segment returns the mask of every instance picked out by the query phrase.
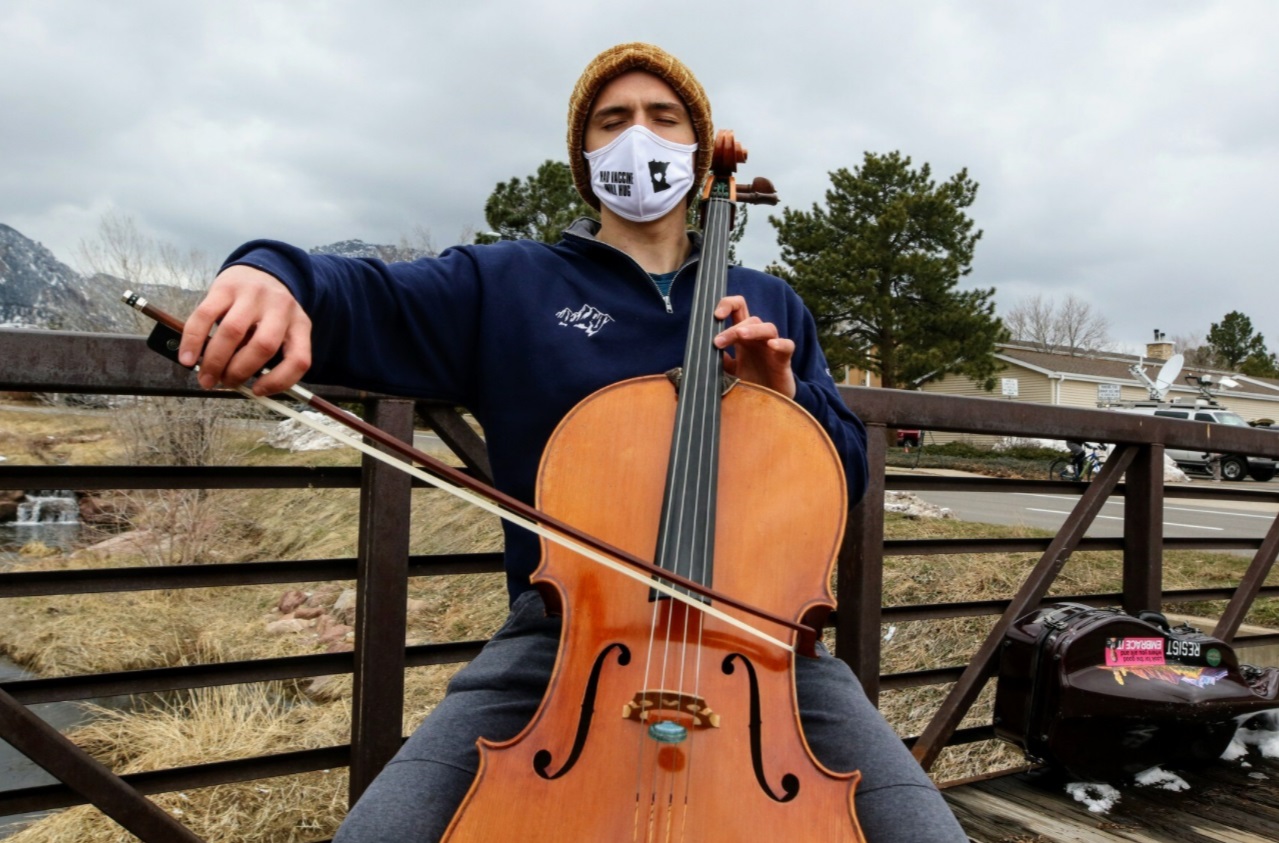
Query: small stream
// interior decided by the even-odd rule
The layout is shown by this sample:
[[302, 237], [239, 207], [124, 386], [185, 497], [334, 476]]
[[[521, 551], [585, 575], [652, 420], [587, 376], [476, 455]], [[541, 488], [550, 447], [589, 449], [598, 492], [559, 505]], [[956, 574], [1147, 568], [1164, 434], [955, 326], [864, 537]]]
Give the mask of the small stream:
[[25, 501], [19, 502], [16, 521], [0, 522], [0, 571], [7, 569], [18, 557], [19, 549], [35, 541], [67, 552], [75, 548], [84, 528], [79, 519], [79, 507], [74, 492], [55, 490], [28, 491]]

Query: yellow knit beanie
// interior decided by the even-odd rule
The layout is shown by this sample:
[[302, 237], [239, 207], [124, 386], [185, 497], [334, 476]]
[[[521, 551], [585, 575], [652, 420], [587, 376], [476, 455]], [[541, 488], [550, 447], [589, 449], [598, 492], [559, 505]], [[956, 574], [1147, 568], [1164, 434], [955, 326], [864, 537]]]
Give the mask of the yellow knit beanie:
[[694, 190], [699, 190], [709, 169], [713, 150], [713, 131], [710, 104], [703, 88], [688, 68], [675, 57], [653, 45], [636, 42], [614, 46], [595, 57], [586, 68], [574, 88], [569, 101], [567, 141], [570, 165], [576, 188], [585, 201], [598, 210], [601, 204], [590, 186], [589, 167], [583, 155], [586, 123], [595, 99], [602, 88], [613, 79], [629, 71], [642, 70], [661, 78], [679, 95], [689, 113], [698, 145], [694, 169]]

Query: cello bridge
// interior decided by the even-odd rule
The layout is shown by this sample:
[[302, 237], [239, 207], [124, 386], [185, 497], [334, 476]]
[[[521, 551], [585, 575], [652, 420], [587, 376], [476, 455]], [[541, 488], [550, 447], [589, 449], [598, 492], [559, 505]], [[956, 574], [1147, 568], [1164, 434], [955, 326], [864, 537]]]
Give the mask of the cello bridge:
[[712, 710], [700, 696], [678, 692], [660, 690], [638, 691], [632, 700], [623, 705], [622, 718], [646, 723], [662, 712], [667, 717], [673, 715], [678, 719], [687, 720], [693, 728], [718, 728], [720, 724], [720, 715]]

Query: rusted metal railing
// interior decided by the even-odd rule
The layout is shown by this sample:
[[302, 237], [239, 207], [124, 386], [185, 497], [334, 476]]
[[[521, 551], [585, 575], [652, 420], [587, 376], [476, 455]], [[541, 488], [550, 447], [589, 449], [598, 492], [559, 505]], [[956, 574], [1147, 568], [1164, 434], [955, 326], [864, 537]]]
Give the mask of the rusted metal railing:
[[[1122, 592], [1070, 597], [1094, 605], [1119, 604], [1130, 610], [1156, 607], [1169, 600], [1229, 600], [1215, 634], [1231, 640], [1255, 598], [1278, 594], [1279, 587], [1263, 585], [1279, 550], [1279, 521], [1264, 538], [1176, 539], [1161, 535], [1164, 498], [1201, 497], [1279, 503], [1279, 491], [1167, 487], [1162, 482], [1163, 449], [1173, 447], [1279, 456], [1279, 435], [1154, 417], [865, 388], [845, 388], [845, 400], [869, 426], [870, 483], [866, 498], [853, 509], [837, 573], [836, 651], [854, 668], [873, 701], [885, 690], [952, 683], [950, 694], [913, 748], [927, 766], [945, 745], [992, 737], [990, 726], [956, 730], [994, 669], [994, 647], [1010, 622], [1043, 600], [1062, 564], [1077, 550], [1119, 550], [1124, 556]], [[367, 458], [360, 468], [61, 466], [0, 466], [0, 489], [360, 488], [358, 558], [72, 571], [0, 572], [0, 597], [355, 579], [358, 595], [356, 651], [82, 676], [39, 678], [0, 684], [0, 736], [9, 739], [64, 783], [0, 793], [0, 816], [92, 802], [146, 841], [181, 839], [144, 795], [349, 765], [353, 801], [400, 745], [404, 667], [465, 661], [479, 651], [481, 640], [405, 647], [405, 590], [407, 577], [499, 571], [499, 554], [408, 556], [409, 481]], [[350, 744], [117, 777], [88, 763], [56, 731], [34, 727], [24, 706], [39, 703], [334, 674], [354, 672], [353, 724]], [[58, 393], [204, 396], [187, 373], [145, 350], [138, 337], [0, 330], [0, 390]], [[1119, 446], [1093, 484], [887, 474], [884, 430], [891, 427], [1115, 443]], [[1077, 494], [1080, 500], [1055, 537], [1038, 539], [884, 540], [884, 505], [886, 489]], [[1016, 594], [1000, 600], [883, 606], [883, 569], [888, 555], [1039, 552], [1040, 560]], [[940, 618], [998, 616], [990, 635], [965, 664], [881, 676], [881, 625]], [[364, 404], [364, 417], [407, 439], [416, 410], [474, 474], [488, 475], [483, 443], [453, 408], [317, 387], [326, 398]], [[1215, 548], [1255, 551], [1239, 587], [1164, 592], [1162, 558], [1169, 548]], [[1122, 495], [1125, 505], [1123, 538], [1086, 538], [1091, 519], [1110, 495]]]

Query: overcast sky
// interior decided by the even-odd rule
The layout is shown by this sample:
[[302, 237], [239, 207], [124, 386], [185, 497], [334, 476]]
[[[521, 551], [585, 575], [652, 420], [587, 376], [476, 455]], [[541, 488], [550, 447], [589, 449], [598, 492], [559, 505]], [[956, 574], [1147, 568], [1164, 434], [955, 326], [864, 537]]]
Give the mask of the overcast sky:
[[[651, 40], [683, 58], [708, 89], [717, 127], [733, 128], [752, 156], [741, 175], [771, 177], [787, 206], [807, 209], [823, 199], [831, 169], [857, 167], [865, 151], [900, 151], [944, 179], [964, 167], [981, 186], [970, 212], [983, 232], [966, 286], [995, 287], [1001, 313], [1031, 295], [1081, 297], [1108, 316], [1115, 341], [1140, 352], [1153, 331], [1203, 335], [1230, 310], [1241, 310], [1279, 351], [1279, 312], [1274, 291], [1279, 155], [1279, 3], [1164, 0], [1043, 2], [639, 2], [451, 2], [211, 0], [197, 3], [82, 0], [3, 0], [0, 9], [0, 221], [43, 243], [68, 264], [108, 211], [121, 212], [158, 239], [220, 257], [248, 238], [275, 237], [306, 247], [352, 238], [390, 244], [424, 227], [441, 249], [484, 225], [482, 206], [496, 182], [530, 174], [547, 158], [566, 160], [564, 119], [570, 87], [595, 53], [619, 41]], [[742, 258], [759, 267], [778, 256], [774, 230], [761, 210], [753, 214]]]

